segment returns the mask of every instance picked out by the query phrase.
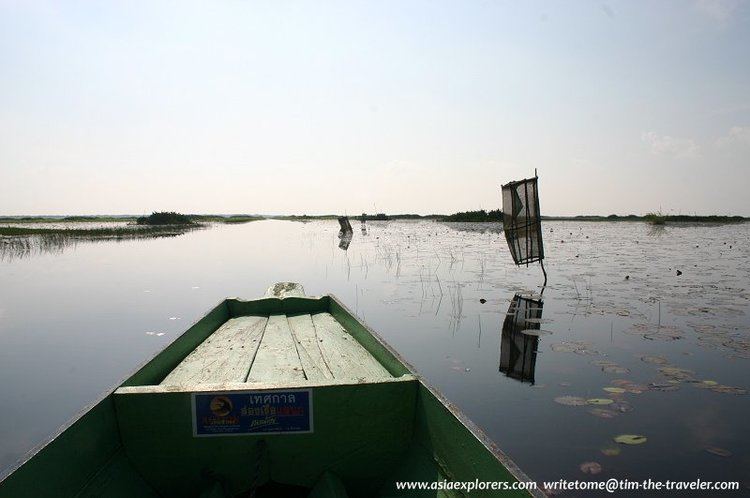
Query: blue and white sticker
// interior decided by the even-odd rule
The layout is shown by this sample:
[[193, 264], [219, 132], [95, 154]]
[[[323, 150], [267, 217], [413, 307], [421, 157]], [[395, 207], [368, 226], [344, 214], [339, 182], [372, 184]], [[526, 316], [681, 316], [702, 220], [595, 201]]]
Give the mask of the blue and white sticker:
[[284, 434], [313, 432], [312, 402], [312, 392], [309, 388], [299, 390], [247, 391], [192, 393], [193, 425], [193, 436], [198, 437], [219, 436]]

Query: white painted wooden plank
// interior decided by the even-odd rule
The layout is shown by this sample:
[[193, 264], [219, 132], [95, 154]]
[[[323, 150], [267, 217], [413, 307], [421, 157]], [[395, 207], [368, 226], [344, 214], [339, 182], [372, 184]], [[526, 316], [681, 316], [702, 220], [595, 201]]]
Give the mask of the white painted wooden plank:
[[393, 377], [389, 373], [371, 354], [348, 333], [330, 313], [319, 313], [311, 316], [314, 324], [323, 356], [335, 379], [378, 379], [386, 377]]
[[246, 382], [276, 382], [282, 380], [297, 380], [304, 379], [304, 372], [297, 352], [296, 343], [293, 338], [286, 315], [273, 315], [268, 318], [268, 322], [261, 343], [251, 367]]
[[196, 384], [214, 382], [242, 382], [246, 377], [258, 348], [267, 321], [267, 317], [251, 316], [231, 318], [220, 327], [191, 353], [162, 381], [162, 385]]
[[296, 316], [289, 316], [288, 320], [294, 339], [297, 343], [297, 350], [306, 378], [310, 380], [333, 379], [333, 376], [326, 364], [320, 349], [319, 342], [311, 316], [307, 314]]

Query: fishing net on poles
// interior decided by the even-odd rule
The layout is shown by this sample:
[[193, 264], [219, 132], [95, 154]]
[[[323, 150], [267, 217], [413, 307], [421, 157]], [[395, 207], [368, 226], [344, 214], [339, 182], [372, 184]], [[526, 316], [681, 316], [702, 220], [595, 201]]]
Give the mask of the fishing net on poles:
[[353, 230], [349, 220], [348, 217], [339, 217], [338, 220], [340, 227], [340, 233], [343, 233], [352, 232]]
[[544, 251], [542, 237], [538, 190], [538, 177], [512, 182], [502, 186], [503, 216], [503, 226], [505, 235], [511, 254], [516, 265], [533, 263], [544, 259]]

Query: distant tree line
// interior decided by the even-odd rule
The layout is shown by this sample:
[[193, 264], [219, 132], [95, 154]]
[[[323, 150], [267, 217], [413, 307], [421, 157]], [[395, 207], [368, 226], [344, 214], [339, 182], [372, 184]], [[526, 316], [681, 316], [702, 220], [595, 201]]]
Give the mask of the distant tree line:
[[502, 222], [502, 213], [499, 209], [487, 211], [483, 209], [483, 210], [459, 212], [445, 216], [441, 218], [442, 221], [457, 222]]
[[388, 216], [384, 213], [378, 213], [374, 215], [368, 215], [367, 213], [363, 213], [357, 218], [361, 221], [367, 221], [372, 220], [383, 221], [391, 219], [392, 218]]

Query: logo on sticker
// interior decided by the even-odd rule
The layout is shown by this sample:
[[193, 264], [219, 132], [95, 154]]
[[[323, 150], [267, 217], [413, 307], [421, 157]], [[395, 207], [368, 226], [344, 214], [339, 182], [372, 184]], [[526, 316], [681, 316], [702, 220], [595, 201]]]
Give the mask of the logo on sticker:
[[218, 393], [193, 393], [194, 436], [212, 436], [254, 434], [307, 433], [312, 432], [312, 391], [308, 390]]

